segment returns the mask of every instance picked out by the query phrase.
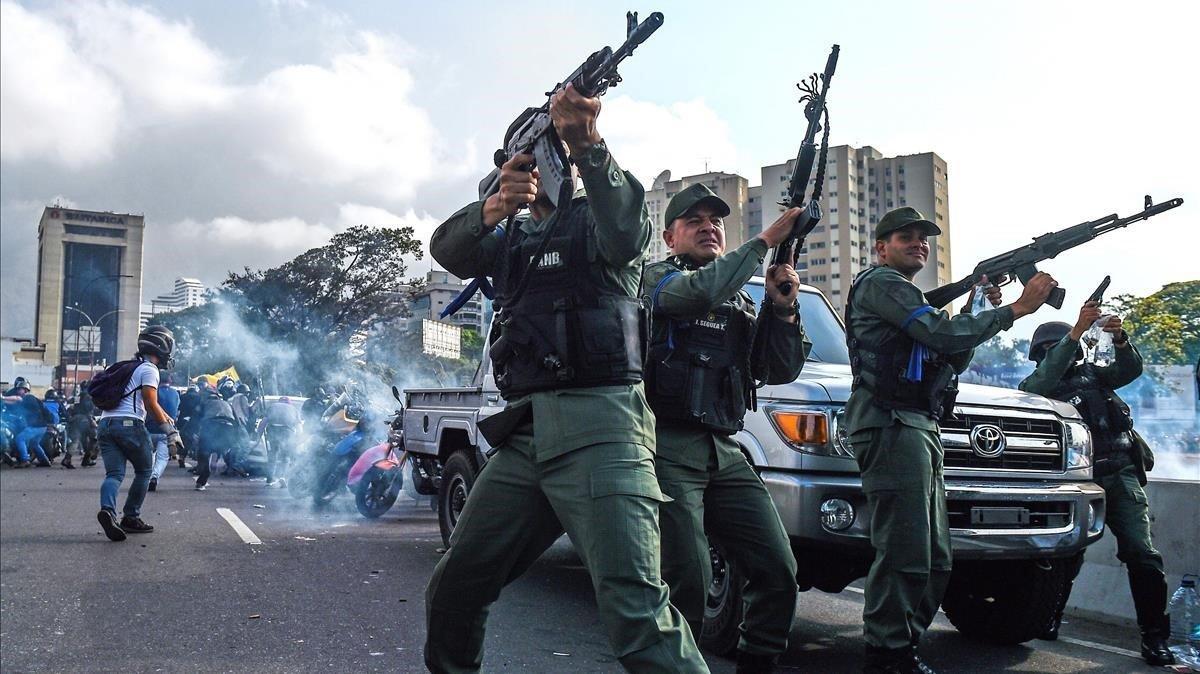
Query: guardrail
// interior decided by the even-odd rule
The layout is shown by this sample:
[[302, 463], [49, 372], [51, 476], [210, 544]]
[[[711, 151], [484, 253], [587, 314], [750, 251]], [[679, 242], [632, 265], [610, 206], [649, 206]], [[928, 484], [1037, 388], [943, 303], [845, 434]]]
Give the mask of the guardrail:
[[[1150, 505], [1152, 535], [1156, 549], [1163, 555], [1169, 593], [1179, 587], [1183, 573], [1200, 574], [1200, 482], [1176, 480], [1152, 480], [1145, 488]], [[1116, 541], [1107, 530], [1102, 539], [1087, 549], [1085, 562], [1077, 579], [1066, 612], [1067, 616], [1075, 615], [1104, 622], [1126, 625], [1136, 624], [1126, 569], [1116, 557]]]

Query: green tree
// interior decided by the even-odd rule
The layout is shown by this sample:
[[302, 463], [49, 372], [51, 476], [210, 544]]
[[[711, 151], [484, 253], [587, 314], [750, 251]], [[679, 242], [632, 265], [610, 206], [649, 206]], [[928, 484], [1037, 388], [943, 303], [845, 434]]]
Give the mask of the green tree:
[[1196, 363], [1200, 358], [1200, 281], [1187, 281], [1168, 284], [1157, 292], [1147, 297], [1138, 297], [1127, 294], [1114, 297], [1110, 306], [1124, 318], [1124, 327], [1148, 363], [1185, 365]]
[[381, 228], [355, 226], [337, 235], [326, 245], [309, 250], [283, 265], [263, 271], [245, 269], [243, 273], [230, 273], [222, 288], [221, 297], [235, 307], [247, 330], [269, 340], [283, 342], [294, 347], [299, 359], [297, 377], [305, 387], [320, 382], [328, 372], [339, 370], [353, 341], [363, 339], [377, 326], [406, 313], [401, 291], [406, 269], [404, 256], [422, 257], [422, 251], [411, 227]]

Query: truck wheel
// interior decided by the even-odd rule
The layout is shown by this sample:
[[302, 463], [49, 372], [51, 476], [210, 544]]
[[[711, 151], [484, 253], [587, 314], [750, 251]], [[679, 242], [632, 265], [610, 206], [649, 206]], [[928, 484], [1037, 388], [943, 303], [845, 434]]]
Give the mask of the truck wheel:
[[444, 546], [449, 548], [451, 535], [465, 504], [471, 488], [477, 476], [477, 469], [473, 460], [466, 450], [460, 450], [453, 453], [444, 464], [438, 498], [438, 519]]
[[955, 563], [951, 578], [942, 606], [948, 618], [959, 632], [971, 638], [998, 645], [1015, 645], [1034, 639], [1043, 633], [1053, 618], [1070, 581], [1071, 560], [979, 561]]
[[739, 628], [743, 618], [743, 608], [742, 594], [745, 581], [735, 564], [725, 556], [719, 545], [709, 545], [713, 573], [706, 600], [703, 623], [699, 641], [701, 646], [712, 653], [723, 656], [730, 655], [735, 651], [740, 637]]

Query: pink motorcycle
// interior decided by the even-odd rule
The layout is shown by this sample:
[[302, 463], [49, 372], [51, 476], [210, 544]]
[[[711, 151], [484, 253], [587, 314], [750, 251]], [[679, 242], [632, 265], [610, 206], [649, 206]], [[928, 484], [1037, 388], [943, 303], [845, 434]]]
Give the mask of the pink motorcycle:
[[[346, 485], [354, 492], [357, 508], [363, 516], [372, 519], [380, 517], [390, 509], [396, 501], [404, 483], [403, 472], [409, 455], [404, 448], [402, 410], [398, 410], [391, 422], [387, 440], [364, 451], [349, 471]], [[393, 394], [399, 399], [397, 390], [393, 386]]]

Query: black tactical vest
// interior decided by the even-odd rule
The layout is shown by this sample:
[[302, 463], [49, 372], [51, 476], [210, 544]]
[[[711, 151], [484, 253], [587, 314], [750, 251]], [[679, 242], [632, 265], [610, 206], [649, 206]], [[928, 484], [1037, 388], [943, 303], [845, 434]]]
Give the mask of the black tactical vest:
[[[864, 278], [880, 267], [873, 267], [859, 274], [852, 284], [847, 297], [844, 317], [853, 379], [852, 388], [863, 387], [872, 393], [876, 405], [888, 410], [902, 410], [918, 412], [937, 420], [951, 416], [958, 391], [958, 378], [952, 367], [941, 354], [931, 351], [933, 358], [923, 362], [923, 377], [915, 382], [906, 376], [915, 341], [901, 330], [896, 329], [879, 345], [866, 344], [855, 336], [851, 312], [856, 289]], [[863, 378], [863, 372], [870, 374], [871, 382]]]
[[618, 289], [600, 287], [592, 280], [591, 268], [596, 261], [593, 226], [585, 199], [574, 199], [568, 207], [555, 213], [542, 238], [528, 237], [518, 223], [505, 239], [506, 250], [499, 256], [494, 274], [497, 312], [489, 338], [489, 352], [498, 389], [506, 399], [536, 391], [637, 383], [641, 381], [648, 322], [641, 300], [621, 293]]
[[650, 343], [646, 372], [646, 389], [649, 402], [657, 418], [695, 423], [717, 432], [731, 434], [742, 429], [744, 416], [751, 403], [754, 389], [750, 369], [750, 355], [755, 329], [753, 304], [740, 292], [703, 318], [687, 321], [667, 320], [667, 330]]
[[1132, 432], [1133, 424], [1129, 406], [1114, 391], [1104, 385], [1094, 364], [1084, 363], [1070, 368], [1056, 388], [1048, 396], [1072, 404], [1078, 411], [1090, 430], [1093, 444], [1094, 470], [1097, 477], [1112, 473], [1137, 460]]

